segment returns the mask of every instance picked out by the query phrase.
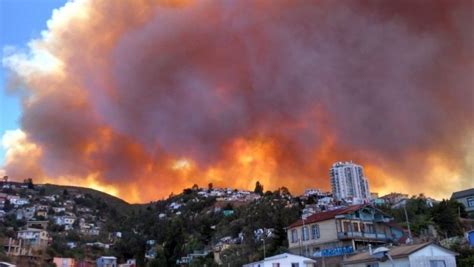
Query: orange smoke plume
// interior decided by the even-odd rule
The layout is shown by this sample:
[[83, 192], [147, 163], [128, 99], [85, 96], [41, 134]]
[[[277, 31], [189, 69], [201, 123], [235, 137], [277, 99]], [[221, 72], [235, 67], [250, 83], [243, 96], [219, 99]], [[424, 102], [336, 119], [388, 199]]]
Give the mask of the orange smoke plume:
[[41, 39], [31, 41], [27, 52], [7, 50], [3, 62], [10, 71], [11, 90], [21, 91], [23, 106], [21, 130], [4, 136], [7, 154], [4, 172], [14, 178], [32, 177], [37, 181], [90, 186], [119, 196], [131, 202], [156, 200], [195, 184], [252, 189], [258, 180], [269, 190], [284, 186], [300, 194], [305, 187], [316, 187], [329, 190], [328, 168], [335, 161], [353, 160], [365, 166], [371, 189], [383, 193], [398, 191], [414, 194], [422, 192], [435, 197], [447, 197], [454, 190], [473, 186], [473, 63], [470, 1], [436, 1], [428, 5], [423, 1], [380, 2], [376, 1], [323, 1], [303, 2], [283, 1], [119, 1], [86, 0], [70, 2], [54, 12]]

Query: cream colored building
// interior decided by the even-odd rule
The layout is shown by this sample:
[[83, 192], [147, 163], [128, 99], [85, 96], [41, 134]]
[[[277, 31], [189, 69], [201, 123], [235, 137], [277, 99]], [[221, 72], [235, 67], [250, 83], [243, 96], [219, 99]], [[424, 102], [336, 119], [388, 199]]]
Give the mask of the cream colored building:
[[322, 261], [326, 267], [341, 263], [344, 256], [352, 254], [359, 250], [367, 248], [369, 244], [378, 245], [390, 242], [396, 242], [404, 236], [403, 230], [392, 223], [391, 218], [377, 209], [367, 204], [346, 207], [314, 214], [303, 220], [301, 219], [295, 222], [289, 226], [287, 231], [290, 253], [318, 259], [318, 265], [322, 266]]

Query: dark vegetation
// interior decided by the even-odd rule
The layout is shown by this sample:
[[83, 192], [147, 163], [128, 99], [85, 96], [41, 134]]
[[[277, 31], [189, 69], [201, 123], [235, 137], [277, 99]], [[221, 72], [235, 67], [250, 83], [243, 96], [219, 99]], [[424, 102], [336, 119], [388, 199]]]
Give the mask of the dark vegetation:
[[[195, 259], [190, 266], [215, 266], [212, 249], [222, 238], [227, 237], [233, 240], [232, 245], [222, 253], [221, 258], [225, 266], [240, 266], [245, 263], [262, 259], [265, 244], [266, 257], [285, 252], [288, 246], [285, 228], [300, 217], [303, 205], [317, 202], [312, 198], [304, 200], [292, 196], [287, 188], [264, 192], [263, 184], [257, 183], [254, 192], [263, 197], [244, 205], [238, 205], [230, 202], [220, 207], [215, 196], [203, 197], [199, 192], [212, 190], [213, 185], [209, 184], [207, 189], [200, 189], [197, 185], [183, 190], [181, 194], [156, 202], [132, 205], [120, 199], [92, 189], [68, 186], [47, 185], [40, 187], [33, 185], [32, 181], [25, 181], [29, 187], [21, 190], [20, 195], [36, 192], [36, 196], [58, 194], [61, 202], [72, 198], [76, 194], [83, 194], [83, 198], [74, 198], [77, 207], [86, 207], [91, 209], [102, 227], [102, 233], [97, 237], [87, 237], [74, 230], [66, 232], [50, 223], [48, 229], [53, 237], [53, 242], [46, 252], [49, 257], [58, 256], [80, 259], [93, 259], [102, 255], [115, 255], [121, 263], [130, 258], [135, 258], [139, 266], [175, 266], [178, 259], [191, 253], [209, 251], [208, 256]], [[420, 195], [407, 200], [406, 209], [413, 236], [429, 238], [430, 228], [434, 228], [438, 234], [437, 240], [462, 235], [466, 227], [467, 215], [463, 206], [455, 201], [446, 200], [430, 205], [424, 196]], [[25, 225], [26, 221], [16, 220], [14, 214], [6, 216], [0, 227], [0, 239], [14, 237], [16, 230]], [[458, 252], [458, 266], [472, 266], [474, 262], [474, 251], [455, 242], [451, 248]], [[404, 208], [394, 209], [388, 206], [381, 206], [382, 210], [393, 217], [403, 227], [407, 227]], [[69, 242], [75, 242], [79, 244], [96, 241], [113, 244], [110, 250], [92, 246], [86, 248], [82, 246], [72, 249], [65, 246]], [[155, 259], [145, 262], [144, 257], [147, 250], [146, 240], [156, 240], [156, 245], [152, 248], [156, 253]], [[112, 240], [108, 233], [121, 232], [123, 237]], [[257, 235], [257, 230], [267, 230], [271, 228], [271, 235]], [[0, 261], [8, 259], [0, 246]], [[180, 203], [180, 207], [176, 209], [169, 208], [172, 203]], [[234, 212], [224, 215], [224, 210]], [[6, 210], [11, 208], [6, 202]]]

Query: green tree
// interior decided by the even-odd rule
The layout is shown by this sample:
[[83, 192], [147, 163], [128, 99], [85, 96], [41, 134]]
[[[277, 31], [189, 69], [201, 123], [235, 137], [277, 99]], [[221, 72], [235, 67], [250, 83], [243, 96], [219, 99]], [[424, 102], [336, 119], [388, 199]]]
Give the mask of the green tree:
[[279, 189], [281, 195], [286, 196], [291, 196], [291, 194], [288, 188], [284, 186]]
[[208, 184], [208, 192], [212, 191], [213, 189], [213, 183], [212, 182]]
[[164, 253], [167, 260], [168, 266], [173, 266], [176, 264], [176, 260], [180, 258], [183, 253], [183, 244], [185, 239], [182, 218], [176, 218], [171, 222], [166, 226], [168, 226], [165, 232], [165, 238], [166, 242], [164, 244]]
[[474, 248], [470, 248], [469, 246], [463, 246], [459, 243], [455, 243], [450, 249], [458, 253], [458, 255], [456, 258], [457, 266], [460, 267], [470, 267], [474, 266]]
[[11, 203], [9, 199], [5, 199], [4, 206], [3, 210], [6, 212], [7, 212], [13, 209], [14, 206]]
[[38, 195], [40, 196], [44, 196], [46, 191], [44, 187], [41, 187], [39, 190]]
[[24, 184], [26, 184], [29, 190], [30, 189], [34, 189], [33, 179], [31, 178], [26, 178], [28, 179], [24, 179]]
[[264, 188], [262, 184], [258, 181], [257, 180], [254, 191], [256, 194], [263, 195]]
[[439, 230], [448, 237], [463, 235], [463, 231], [459, 216], [461, 213], [465, 213], [464, 206], [456, 201], [454, 200], [444, 200], [439, 203], [434, 205], [431, 213], [434, 221], [437, 225]]

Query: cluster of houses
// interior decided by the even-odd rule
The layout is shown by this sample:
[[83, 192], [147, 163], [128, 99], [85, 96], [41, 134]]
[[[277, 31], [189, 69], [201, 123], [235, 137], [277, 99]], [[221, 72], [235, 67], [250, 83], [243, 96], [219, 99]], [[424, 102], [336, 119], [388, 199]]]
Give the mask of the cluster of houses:
[[[431, 266], [456, 267], [456, 253], [440, 245], [430, 242], [415, 242], [409, 238], [407, 231], [395, 223], [392, 218], [379, 210], [376, 206], [382, 204], [397, 208], [404, 206], [409, 196], [401, 193], [391, 193], [383, 197], [373, 196], [371, 203], [343, 206], [338, 207], [333, 204], [327, 206], [323, 203], [318, 203], [316, 212], [303, 212], [303, 217], [287, 227], [287, 236], [290, 252], [270, 257], [267, 257], [260, 261], [247, 264], [243, 267], [286, 266], [310, 267], [331, 266], [365, 267], [400, 266]], [[474, 188], [453, 193], [451, 198], [463, 204], [471, 215], [474, 211]], [[465, 237], [470, 247], [474, 247], [474, 229], [467, 231]], [[433, 205], [436, 201], [430, 198], [425, 198], [427, 205]], [[304, 208], [312, 211], [313, 206]], [[321, 207], [326, 210], [321, 212]], [[316, 194], [320, 193], [313, 190]]]
[[370, 204], [362, 204], [338, 208], [317, 213], [305, 218], [300, 219], [288, 226], [287, 236], [290, 252], [265, 258], [262, 260], [244, 265], [244, 267], [287, 266], [311, 267], [322, 266], [348, 266], [352, 267], [393, 266], [456, 266], [456, 253], [436, 244], [429, 242], [414, 244], [407, 238], [407, 234], [404, 229], [394, 223], [391, 218]]
[[[406, 230], [395, 223], [392, 218], [378, 209], [378, 205], [388, 205], [392, 207], [400, 207], [406, 204], [409, 196], [401, 193], [391, 193], [381, 197], [372, 193], [370, 201], [358, 204], [333, 199], [332, 194], [316, 189], [307, 189], [303, 195], [293, 198], [289, 195], [280, 199], [289, 206], [304, 203], [301, 218], [287, 226], [288, 253], [266, 257], [260, 261], [244, 265], [245, 267], [286, 266], [310, 267], [333, 266], [455, 266], [455, 253], [439, 245], [428, 242], [415, 242], [409, 236]], [[24, 193], [30, 190], [13, 190], [15, 185], [11, 183], [3, 184], [5, 193], [0, 193], [0, 221], [10, 218], [25, 222], [14, 234], [2, 242], [3, 248], [8, 256], [27, 256], [32, 257], [45, 254], [45, 249], [52, 244], [51, 231], [67, 232], [74, 231], [88, 237], [90, 241], [103, 233], [101, 222], [104, 221], [97, 210], [81, 204], [84, 197], [81, 193], [64, 195]], [[197, 196], [187, 201], [198, 202], [211, 197], [216, 200], [209, 211], [221, 212], [226, 216], [232, 215], [233, 210], [228, 208], [247, 204], [260, 199], [260, 195], [250, 191], [217, 188], [196, 190]], [[222, 252], [243, 242], [243, 232], [236, 236], [226, 236], [218, 239], [209, 247], [202, 251], [196, 251], [178, 259], [177, 265], [188, 266], [194, 259], [207, 256], [212, 253], [217, 264], [223, 265]], [[77, 261], [71, 258], [54, 258], [53, 262], [58, 266], [67, 267], [79, 266], [120, 267], [132, 267], [136, 265], [135, 260], [131, 259], [124, 263], [119, 264], [114, 256], [101, 256], [95, 262]], [[187, 204], [179, 197], [174, 201], [168, 202], [165, 211], [158, 214], [158, 220], [171, 216], [180, 216]], [[113, 241], [122, 238], [121, 232], [108, 233], [110, 243], [100, 242], [98, 238], [92, 242], [81, 244], [74, 242], [68, 242], [66, 247], [73, 249], [79, 245], [107, 249], [113, 245]], [[468, 212], [474, 212], [474, 188], [454, 193], [452, 198], [465, 205]], [[274, 229], [255, 229], [254, 234], [255, 240], [268, 240], [274, 237]], [[157, 245], [155, 240], [147, 240], [145, 258], [150, 260], [156, 257]], [[474, 244], [474, 231], [470, 231], [469, 238]], [[426, 198], [427, 203], [435, 203], [434, 199]], [[15, 184], [22, 189], [28, 189], [22, 184]]]
[[113, 256], [102, 256], [94, 261], [78, 261], [73, 258], [66, 258], [54, 257], [53, 262], [57, 267], [136, 267], [136, 259], [128, 259], [125, 263], [117, 264], [117, 258]]
[[[264, 260], [244, 265], [248, 267], [281, 266], [304, 266], [308, 267], [325, 266], [393, 266], [421, 266], [455, 266], [455, 253], [439, 245], [427, 242], [421, 239], [415, 241], [409, 238], [408, 232], [394, 222], [392, 218], [376, 207], [380, 205], [387, 205], [394, 208], [399, 208], [405, 206], [410, 195], [399, 193], [393, 193], [380, 197], [373, 193], [371, 199], [365, 203], [354, 205], [349, 202], [334, 200], [331, 193], [315, 189], [308, 189], [298, 198], [305, 203], [300, 220], [294, 222], [287, 227], [288, 253], [269, 257]], [[243, 239], [242, 233], [235, 237], [227, 236], [218, 239], [213, 246], [214, 260], [218, 265], [223, 264], [222, 254], [225, 250], [241, 243]], [[260, 197], [250, 192], [237, 194], [234, 190], [222, 190], [221, 202], [234, 202], [245, 199], [241, 196], [252, 195], [251, 201]], [[191, 262], [193, 258], [206, 256], [212, 251], [207, 250], [187, 255], [176, 262], [184, 267]], [[264, 240], [272, 237], [272, 229], [256, 229], [255, 234], [255, 240]], [[455, 193], [453, 199], [457, 196], [463, 196], [459, 201], [466, 205], [468, 211], [470, 200], [466, 193], [461, 194]], [[428, 197], [423, 198], [428, 205], [433, 205], [437, 201]], [[181, 207], [179, 203], [171, 203], [169, 208], [177, 210]], [[202, 191], [199, 195], [208, 196], [210, 192]], [[287, 205], [293, 205], [290, 197]], [[474, 197], [474, 193], [471, 189], [470, 197]], [[381, 254], [377, 251], [381, 249], [385, 251]], [[392, 261], [386, 261], [388, 256]], [[311, 197], [313, 201], [306, 201]]]
[[[230, 215], [234, 212], [226, 209], [225, 211], [225, 207], [230, 204], [234, 207], [236, 207], [247, 204], [255, 200], [258, 200], [261, 196], [253, 192], [245, 190], [239, 190], [227, 188], [216, 188], [208, 190], [197, 189], [197, 197], [196, 197], [190, 201], [194, 202], [198, 202], [204, 199], [212, 197], [216, 199], [213, 209], [214, 212], [223, 212], [226, 216]], [[174, 201], [169, 203], [167, 207], [168, 214], [163, 212], [158, 215], [159, 219], [163, 219], [171, 215], [178, 215], [178, 216], [182, 214], [182, 209], [185, 205], [185, 203], [178, 201]]]
[[[60, 196], [56, 194], [44, 196], [38, 196], [34, 194], [29, 194], [24, 197], [21, 197], [15, 194], [0, 193], [0, 220], [4, 220], [6, 216], [10, 215], [14, 216], [17, 221], [23, 221], [27, 223], [17, 233], [16, 238], [10, 237], [8, 241], [4, 245], [7, 255], [14, 256], [33, 256], [39, 252], [44, 250], [51, 242], [50, 234], [48, 231], [48, 225], [56, 227], [56, 231], [61, 231], [65, 232], [75, 230], [84, 235], [93, 236], [98, 236], [101, 231], [101, 227], [98, 223], [96, 211], [86, 207], [77, 207], [75, 200], [85, 197], [80, 194], [75, 195], [72, 199], [62, 201]], [[73, 248], [77, 245], [72, 241], [68, 246]], [[7, 187], [11, 188], [12, 184]]]
[[214, 189], [205, 190], [201, 190], [197, 193], [198, 195], [206, 198], [209, 197], [216, 197], [216, 201], [227, 201], [248, 202], [252, 202], [250, 201], [256, 200], [260, 198], [260, 195], [248, 190], [240, 190], [228, 188], [212, 188]]
[[[108, 249], [114, 241], [122, 237], [121, 232], [105, 233], [102, 229], [104, 220], [101, 216], [99, 211], [82, 203], [87, 196], [76, 192], [60, 192], [63, 194], [45, 194], [42, 185], [36, 185], [34, 189], [29, 188], [27, 184], [3, 181], [1, 185], [0, 200], [0, 224], [7, 220], [17, 221], [18, 227], [10, 227], [6, 229], [10, 234], [0, 239], [0, 244], [7, 256], [19, 259], [34, 259], [43, 262], [46, 250], [52, 243], [52, 232], [64, 235], [73, 231], [93, 242], [80, 243], [76, 241], [71, 241], [66, 243], [68, 249], [73, 249], [79, 246], [94, 248]], [[65, 258], [54, 258], [55, 266], [114, 266], [135, 267], [134, 260], [118, 266], [115, 261], [113, 265], [94, 263]], [[99, 242], [105, 238], [98, 237], [105, 234], [107, 242]]]

